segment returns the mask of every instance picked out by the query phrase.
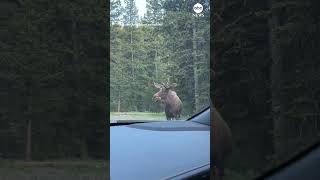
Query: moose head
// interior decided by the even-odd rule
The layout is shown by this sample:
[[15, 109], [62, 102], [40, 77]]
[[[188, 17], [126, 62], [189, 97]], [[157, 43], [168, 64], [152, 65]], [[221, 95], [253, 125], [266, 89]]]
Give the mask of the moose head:
[[159, 91], [153, 95], [152, 99], [154, 100], [152, 101], [164, 103], [165, 107], [165, 113], [168, 120], [171, 119], [176, 119], [180, 118], [180, 114], [182, 109], [182, 103], [180, 99], [177, 95], [174, 89], [177, 85], [176, 83], [169, 84], [169, 82], [164, 83], [158, 84], [160, 83], [154, 83], [154, 87], [155, 87], [160, 90]]
[[154, 83], [154, 86], [158, 89], [160, 90], [155, 94], [154, 94], [152, 99], [156, 102], [160, 101], [163, 102], [167, 99], [169, 92], [175, 92], [173, 91], [174, 89], [177, 85], [176, 83], [171, 84], [171, 85], [167, 82], [168, 83], [164, 83], [158, 84], [159, 83]]

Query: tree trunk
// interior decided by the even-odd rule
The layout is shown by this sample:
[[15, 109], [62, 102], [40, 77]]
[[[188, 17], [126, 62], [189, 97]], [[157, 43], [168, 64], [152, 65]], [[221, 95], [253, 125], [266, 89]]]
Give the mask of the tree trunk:
[[[280, 160], [286, 157], [287, 144], [286, 139], [287, 139], [286, 134], [286, 120], [284, 116], [284, 103], [282, 99], [281, 90], [283, 86], [282, 60], [280, 40], [279, 35], [276, 30], [280, 25], [278, 14], [278, 10], [271, 10], [271, 16], [269, 20], [270, 32], [270, 37], [271, 63], [272, 63], [270, 76], [271, 82], [271, 94], [272, 102], [271, 106], [273, 118], [274, 128], [274, 143], [275, 159]], [[277, 3], [272, 0], [270, 0], [270, 10], [272, 8], [273, 3]]]
[[158, 63], [157, 58], [158, 54], [157, 56], [157, 50], [155, 50], [155, 77], [157, 82], [158, 80]]
[[[134, 61], [133, 46], [133, 25], [131, 25], [130, 30], [131, 28], [130, 38], [131, 54], [131, 66], [132, 70], [131, 68], [132, 72], [131, 71], [132, 75], [132, 79], [133, 78], [131, 82], [132, 84], [133, 82], [133, 84], [130, 85], [133, 85], [134, 84], [135, 81], [135, 74], [134, 65], [135, 65]], [[134, 93], [133, 92], [132, 97], [135, 101], [136, 97], [136, 94]], [[137, 110], [137, 108], [135, 104], [137, 102], [134, 102], [134, 107], [136, 112]]]
[[121, 98], [120, 100], [121, 94], [119, 90], [118, 103], [118, 108], [117, 112], [120, 112], [121, 110]]
[[194, 82], [194, 92], [195, 112], [198, 112], [200, 107], [199, 106], [199, 98], [198, 75], [197, 58], [197, 47], [196, 28], [196, 24], [194, 19], [193, 24], [193, 64]]
[[[71, 33], [72, 43], [73, 55], [72, 59], [73, 75], [74, 81], [73, 86], [74, 96], [73, 94], [74, 108], [74, 120], [73, 120], [76, 124], [80, 124], [80, 131], [82, 137], [80, 141], [80, 150], [79, 148], [81, 159], [85, 159], [88, 157], [86, 137], [86, 128], [87, 128], [85, 124], [84, 114], [82, 110], [81, 111], [82, 103], [78, 101], [81, 99], [79, 91], [80, 92], [81, 92], [80, 87], [81, 87], [79, 78], [80, 72], [80, 65], [81, 67], [79, 53], [80, 55], [79, 43], [77, 34], [78, 24], [75, 18], [75, 13], [73, 13], [72, 22], [72, 35]], [[74, 127], [76, 128], [79, 127], [79, 126]]]
[[[32, 146], [32, 134], [31, 136], [32, 130], [32, 115], [31, 117], [32, 109], [32, 89], [31, 91], [32, 86], [31, 85], [32, 79], [27, 78], [25, 79], [26, 95], [26, 99], [27, 97], [26, 104], [26, 120], [27, 125], [26, 134], [26, 152], [25, 157], [26, 161], [28, 161], [32, 160], [32, 154], [31, 156]], [[26, 30], [28, 35], [31, 36], [31, 26], [30, 11], [30, 7], [27, 2], [26, 7], [26, 15], [27, 25]]]
[[33, 120], [29, 119], [27, 121], [27, 133], [26, 148], [26, 158], [25, 156], [26, 161], [30, 161], [32, 160], [31, 153], [32, 137], [31, 135], [32, 131], [32, 121]]
[[80, 155], [82, 160], [87, 160], [88, 158], [88, 150], [87, 141], [85, 137], [82, 137], [81, 142], [81, 155]]
[[134, 78], [135, 77], [134, 74], [135, 73], [134, 68], [134, 61], [133, 46], [133, 27], [131, 26], [130, 40], [131, 52], [131, 61], [132, 65], [131, 63], [132, 73], [132, 77]]
[[135, 112], [138, 112], [138, 108], [136, 104], [135, 106], [134, 104]]

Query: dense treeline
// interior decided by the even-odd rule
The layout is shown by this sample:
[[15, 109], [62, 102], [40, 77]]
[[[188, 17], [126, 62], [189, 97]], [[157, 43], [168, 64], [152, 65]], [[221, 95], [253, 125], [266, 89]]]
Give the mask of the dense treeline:
[[[158, 91], [153, 86], [153, 82], [170, 82], [178, 84], [176, 90], [183, 103], [183, 110], [182, 114], [189, 116], [208, 106], [209, 106], [209, 36], [209, 11], [204, 11], [204, 17], [194, 18], [192, 8], [196, 1], [161, 1], [147, 0], [147, 13], [142, 17], [138, 17], [138, 11], [134, 0], [125, 0], [123, 4], [118, 0], [113, 0], [111, 4], [111, 59], [110, 84], [111, 89], [110, 106], [110, 110], [120, 112], [135, 111], [160, 112], [164, 110], [160, 105], [152, 102], [152, 95]], [[209, 1], [202, 1], [203, 7], [209, 7]]]
[[[320, 129], [319, 124], [320, 118], [320, 81], [319, 77], [320, 67], [319, 54], [320, 42], [320, 16], [319, 1], [309, 0], [303, 2], [297, 1], [263, 0], [265, 1], [217, 0], [213, 3], [214, 10], [212, 19], [214, 40], [213, 41], [212, 63], [215, 73], [215, 77], [211, 79], [213, 98], [215, 104], [231, 127], [235, 141], [235, 146], [233, 154], [228, 164], [230, 170], [228, 174], [230, 178], [242, 179], [238, 174], [247, 174], [253, 178], [254, 172], [259, 173], [267, 168], [275, 167], [280, 163], [290, 158], [295, 154], [319, 139]], [[247, 180], [250, 177], [242, 177]]]
[[0, 51], [0, 140], [1, 144], [0, 153], [0, 158], [50, 159], [55, 158], [106, 158], [105, 136], [107, 128], [106, 121], [108, 104], [107, 93], [107, 80], [106, 75], [108, 67], [107, 60], [108, 45], [107, 36], [107, 24], [106, 3], [102, 1], [78, 1], [74, 2], [62, 1], [26, 0], [22, 1], [2, 1], [0, 6], [1, 18], [1, 27]]

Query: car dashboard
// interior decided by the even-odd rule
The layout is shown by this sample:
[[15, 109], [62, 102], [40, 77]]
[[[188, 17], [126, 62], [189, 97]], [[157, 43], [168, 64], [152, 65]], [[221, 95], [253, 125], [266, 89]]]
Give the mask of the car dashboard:
[[207, 123], [198, 123], [203, 121], [195, 121], [199, 118], [209, 118], [206, 120], [210, 121], [210, 110], [208, 109], [187, 121], [167, 121], [161, 122], [139, 123], [127, 125], [110, 127], [110, 175], [111, 180], [121, 180], [125, 179], [138, 180], [181, 179], [209, 179], [210, 163], [210, 125]]

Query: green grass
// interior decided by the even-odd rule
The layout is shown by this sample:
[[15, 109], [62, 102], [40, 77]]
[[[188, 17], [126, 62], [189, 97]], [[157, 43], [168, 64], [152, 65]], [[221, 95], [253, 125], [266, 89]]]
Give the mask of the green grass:
[[[166, 120], [166, 118], [165, 113], [161, 113], [143, 112], [111, 112], [110, 115], [110, 119], [113, 120]], [[187, 119], [187, 117], [182, 117], [179, 119]]]
[[23, 161], [6, 161], [0, 160], [0, 168], [1, 180], [55, 180], [103, 180], [107, 179], [109, 171], [108, 163], [104, 161], [40, 161], [25, 162]]

